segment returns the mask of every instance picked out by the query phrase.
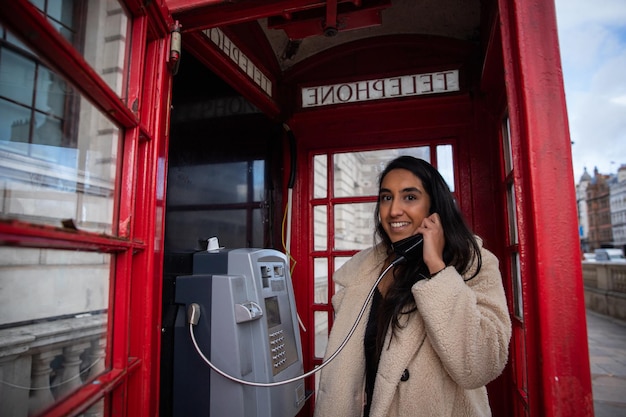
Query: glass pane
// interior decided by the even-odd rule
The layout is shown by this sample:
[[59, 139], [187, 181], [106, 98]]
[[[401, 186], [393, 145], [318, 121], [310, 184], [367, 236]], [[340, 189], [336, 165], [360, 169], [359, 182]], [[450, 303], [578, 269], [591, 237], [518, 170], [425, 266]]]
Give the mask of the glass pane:
[[78, 389], [106, 370], [108, 350], [106, 329], [107, 331], [110, 279], [112, 264], [111, 255], [99, 253], [43, 249], [0, 247], [0, 338], [3, 342], [0, 348], [0, 355], [4, 358], [0, 366], [3, 384], [2, 410], [20, 410], [26, 408], [22, 415], [33, 415]]
[[514, 297], [514, 307], [516, 317], [522, 321], [523, 321], [523, 300], [521, 278], [521, 271], [519, 255], [518, 253], [512, 253], [512, 268], [511, 272], [513, 281]]
[[[115, 181], [118, 169], [118, 145], [121, 131], [91, 104], [81, 98], [76, 105], [75, 118], [64, 122], [36, 114], [33, 134], [29, 133], [30, 119], [10, 119], [21, 115], [14, 107], [0, 118], [0, 151], [0, 165], [3, 169], [0, 174], [1, 191], [4, 199], [0, 213], [0, 218], [12, 218], [37, 223], [61, 226], [62, 220], [71, 219], [78, 229], [113, 234], [112, 224], [115, 192]], [[24, 141], [25, 135], [29, 135], [28, 141]]]
[[252, 162], [252, 182], [253, 192], [252, 201], [265, 201], [265, 161], [261, 160], [257, 160]]
[[[248, 247], [266, 247], [271, 246], [266, 239], [265, 233], [269, 219], [265, 182], [265, 161], [261, 160], [215, 163], [207, 161], [207, 154], [181, 152], [174, 155], [170, 160], [167, 185], [167, 206], [165, 240], [167, 250], [178, 251], [200, 250], [206, 248], [206, 239], [217, 236], [221, 245], [229, 248]], [[204, 243], [198, 244], [201, 239]]]
[[[166, 215], [167, 232], [165, 239], [166, 250], [174, 252], [178, 251], [201, 250], [206, 248], [206, 242], [211, 237], [218, 237], [220, 246], [228, 248], [238, 248], [247, 247], [246, 220], [246, 210], [180, 211], [169, 210]], [[201, 241], [205, 242], [203, 247]]]
[[264, 209], [254, 209], [252, 212], [252, 235], [253, 239], [251, 243], [250, 247], [259, 248], [263, 248], [268, 246], [264, 244], [264, 229], [265, 221], [263, 217], [264, 213]]
[[5, 48], [0, 48], [0, 98], [13, 101], [20, 104], [30, 107], [32, 103], [35, 82], [36, 64], [31, 60], [23, 57]]
[[334, 176], [333, 189], [335, 197], [362, 196], [374, 196], [378, 194], [378, 180], [380, 174], [390, 160], [402, 155], [410, 155], [430, 162], [430, 150], [428, 146], [422, 147], [380, 150], [374, 151], [342, 153], [333, 155], [333, 168]]
[[313, 198], [323, 198], [327, 196], [327, 155], [316, 155], [313, 159], [313, 163], [314, 167], [313, 171], [314, 175], [313, 182]]
[[35, 6], [41, 10], [44, 10], [46, 0], [30, 0], [31, 3]]
[[41, 66], [38, 68], [37, 80], [36, 109], [50, 116], [54, 116], [60, 118], [64, 116], [67, 98], [76, 96], [70, 85], [51, 71]]
[[105, 1], [89, 1], [86, 12], [87, 21], [84, 45], [84, 58], [104, 80], [111, 89], [121, 97], [125, 99], [129, 56], [131, 41], [131, 32], [130, 19], [119, 1], [109, 0]]
[[503, 142], [503, 147], [504, 155], [503, 155], [505, 163], [505, 176], [512, 171], [512, 159], [510, 122], [510, 119], [507, 115], [503, 122], [502, 138]]
[[514, 189], [513, 184], [509, 184], [507, 191], [507, 206], [510, 240], [510, 244], [517, 244], [518, 242], [517, 224], [516, 203], [516, 198]]
[[[129, 52], [131, 41], [130, 19], [119, 1], [113, 0], [92, 0], [88, 1], [62, 0], [49, 1], [31, 0], [34, 5], [44, 12], [52, 26], [56, 28], [62, 36], [70, 42], [94, 70], [98, 73], [111, 89], [121, 97], [125, 95]], [[79, 33], [79, 28], [84, 28], [84, 33]]]
[[[35, 129], [32, 136], [32, 142], [42, 145], [61, 146], [67, 145], [66, 141], [68, 138], [64, 136], [63, 127], [63, 120], [45, 115], [36, 111], [34, 114], [35, 124]], [[44, 159], [49, 159], [49, 148], [32, 148], [33, 155], [39, 156]]]
[[[31, 112], [29, 109], [19, 105], [14, 104], [0, 98], [0, 149], [3, 149], [3, 143], [9, 138], [14, 142], [29, 142], [30, 134], [30, 125], [28, 122]], [[20, 148], [15, 148], [13, 152], [20, 152]], [[27, 148], [25, 147], [21, 150], [26, 154]]]
[[168, 178], [168, 192], [167, 197], [169, 206], [184, 205], [213, 204], [223, 204], [244, 203], [248, 201], [248, 162], [220, 163], [206, 163], [194, 165], [180, 165], [174, 160], [169, 169]]
[[313, 226], [314, 234], [314, 250], [327, 250], [327, 206], [316, 206], [313, 208], [314, 212], [314, 222]]
[[73, 20], [73, 16], [74, 0], [58, 0], [54, 1], [47, 1], [47, 13], [50, 18], [55, 20], [61, 23], [66, 26], [70, 27], [74, 27]]
[[334, 270], [336, 271], [344, 264], [349, 260], [352, 258], [350, 257], [335, 257], [334, 260]]
[[440, 173], [445, 180], [451, 191], [454, 192], [455, 190], [455, 184], [454, 167], [452, 151], [452, 145], [439, 145], [436, 147], [437, 157], [437, 168]]
[[314, 345], [315, 356], [319, 358], [323, 358], [326, 348], [328, 340], [328, 313], [324, 312], [316, 311], [314, 314], [315, 338], [315, 347]]
[[73, 90], [66, 81], [45, 67], [31, 55], [21, 55], [0, 47], [0, 152], [0, 191], [3, 196], [0, 218], [24, 220], [28, 222], [61, 226], [68, 219], [79, 229], [110, 234], [114, 232], [112, 226], [116, 178], [118, 171], [118, 148], [121, 131], [103, 114]]
[[[5, 32], [6, 40], [7, 42], [12, 44], [13, 46], [24, 50], [31, 53], [29, 48], [19, 39], [13, 35], [9, 32]], [[0, 28], [2, 28], [1, 24]]]
[[358, 250], [366, 248], [370, 246], [374, 243], [374, 217], [375, 203], [354, 203], [350, 204], [343, 204], [335, 206], [335, 222], [334, 226], [335, 234], [334, 249], [339, 250]]
[[325, 258], [315, 258], [314, 261], [314, 303], [319, 304], [328, 304], [328, 260]]

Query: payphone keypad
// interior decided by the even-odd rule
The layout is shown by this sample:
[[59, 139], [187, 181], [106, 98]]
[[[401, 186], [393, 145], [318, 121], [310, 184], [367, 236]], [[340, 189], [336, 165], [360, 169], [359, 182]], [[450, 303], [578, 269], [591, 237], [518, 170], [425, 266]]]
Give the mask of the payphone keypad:
[[281, 367], [285, 364], [287, 360], [286, 356], [285, 343], [285, 339], [283, 329], [269, 333], [270, 344], [272, 355], [273, 368], [274, 374], [280, 371]]

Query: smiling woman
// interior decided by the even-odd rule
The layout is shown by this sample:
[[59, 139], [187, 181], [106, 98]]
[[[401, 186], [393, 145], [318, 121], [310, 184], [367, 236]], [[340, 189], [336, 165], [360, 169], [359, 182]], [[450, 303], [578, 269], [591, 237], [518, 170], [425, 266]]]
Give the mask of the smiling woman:
[[[321, 371], [315, 415], [319, 417], [342, 415], [462, 415], [475, 416], [491, 414], [485, 385], [500, 375], [507, 362], [511, 325], [501, 276], [495, 256], [485, 249], [466, 224], [443, 177], [427, 161], [409, 156], [400, 156], [389, 163], [380, 175], [378, 201], [375, 212], [376, 230], [382, 243], [357, 253], [334, 274], [334, 281], [341, 286], [332, 299], [336, 318], [328, 340], [325, 359], [346, 339], [346, 330], [354, 321], [353, 306], [369, 305], [368, 324], [360, 323], [353, 337], [345, 344], [343, 356]], [[390, 269], [396, 259], [392, 244], [418, 234], [423, 236], [422, 255], [408, 258], [407, 262]], [[367, 292], [374, 284], [376, 289], [371, 304]], [[365, 391], [361, 388], [365, 378]]]

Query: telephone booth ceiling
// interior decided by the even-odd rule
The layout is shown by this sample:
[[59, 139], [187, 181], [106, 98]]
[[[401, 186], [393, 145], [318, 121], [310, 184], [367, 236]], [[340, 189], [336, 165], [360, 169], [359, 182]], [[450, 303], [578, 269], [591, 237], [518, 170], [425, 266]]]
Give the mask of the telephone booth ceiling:
[[[182, 26], [182, 32], [192, 32], [214, 27], [223, 27], [246, 25], [257, 38], [256, 43], [270, 45], [276, 59], [277, 67], [282, 71], [286, 71], [296, 64], [318, 53], [353, 41], [390, 35], [402, 34], [436, 36], [468, 41], [477, 41], [480, 35], [481, 15], [485, 2], [476, 0], [326, 0], [284, 0], [280, 1], [244, 0], [234, 2], [229, 0], [165, 0], [173, 16]], [[266, 42], [258, 37], [266, 37]]]

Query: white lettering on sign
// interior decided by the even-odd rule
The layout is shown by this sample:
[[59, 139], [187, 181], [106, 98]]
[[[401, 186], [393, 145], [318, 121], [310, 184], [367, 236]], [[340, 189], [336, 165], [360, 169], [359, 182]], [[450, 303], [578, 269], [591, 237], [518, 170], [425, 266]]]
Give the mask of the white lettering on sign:
[[243, 72], [270, 97], [272, 97], [272, 82], [233, 42], [227, 37], [221, 29], [217, 28], [203, 29], [203, 33], [223, 52], [237, 65], [239, 69]]
[[383, 99], [459, 91], [459, 70], [450, 70], [438, 72], [393, 77], [322, 86], [306, 87], [302, 89], [302, 104], [303, 108]]

